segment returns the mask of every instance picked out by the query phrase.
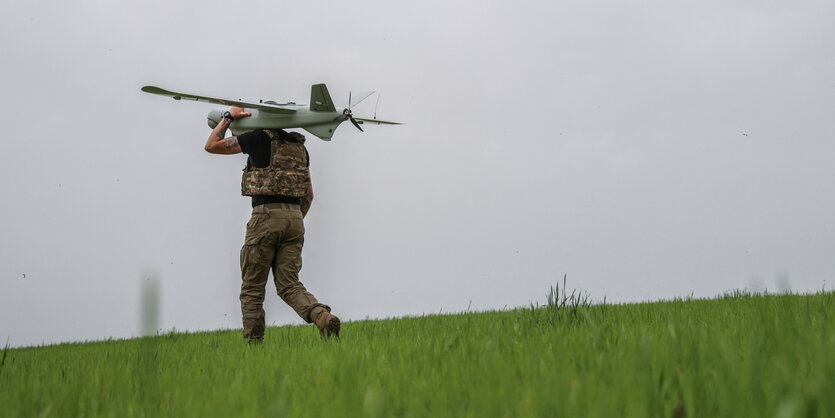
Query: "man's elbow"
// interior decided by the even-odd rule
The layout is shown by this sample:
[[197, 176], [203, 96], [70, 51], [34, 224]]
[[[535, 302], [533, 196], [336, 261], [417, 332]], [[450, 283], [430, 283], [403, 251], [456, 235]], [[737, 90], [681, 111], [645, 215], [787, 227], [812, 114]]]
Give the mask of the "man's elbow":
[[215, 148], [214, 148], [213, 144], [208, 143], [204, 146], [204, 150], [209, 153], [214, 154], [216, 154], [217, 153]]

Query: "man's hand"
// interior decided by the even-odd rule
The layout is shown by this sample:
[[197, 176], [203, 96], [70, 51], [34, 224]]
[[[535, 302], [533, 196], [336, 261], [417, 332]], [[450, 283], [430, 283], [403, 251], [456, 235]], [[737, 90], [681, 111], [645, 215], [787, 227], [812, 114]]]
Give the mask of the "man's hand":
[[232, 117], [236, 119], [243, 117], [246, 117], [251, 116], [251, 112], [244, 112], [244, 108], [237, 106], [231, 106], [229, 111]]
[[[233, 136], [225, 138], [226, 131], [231, 123], [231, 119], [222, 118], [209, 136], [204, 148], [207, 152], [215, 154], [236, 154], [242, 152], [239, 143], [238, 145], [237, 137]], [[238, 106], [231, 106], [229, 112], [234, 119], [251, 116], [251, 112], [245, 112], [243, 108]]]

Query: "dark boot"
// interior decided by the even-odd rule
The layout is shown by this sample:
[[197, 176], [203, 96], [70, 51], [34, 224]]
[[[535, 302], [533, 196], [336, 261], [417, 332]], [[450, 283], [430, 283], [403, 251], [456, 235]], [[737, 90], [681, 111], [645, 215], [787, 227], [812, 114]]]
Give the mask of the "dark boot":
[[315, 323], [320, 332], [320, 336], [324, 339], [326, 339], [333, 335], [338, 339], [339, 338], [340, 322], [339, 318], [325, 310], [323, 310], [318, 316], [315, 321]]

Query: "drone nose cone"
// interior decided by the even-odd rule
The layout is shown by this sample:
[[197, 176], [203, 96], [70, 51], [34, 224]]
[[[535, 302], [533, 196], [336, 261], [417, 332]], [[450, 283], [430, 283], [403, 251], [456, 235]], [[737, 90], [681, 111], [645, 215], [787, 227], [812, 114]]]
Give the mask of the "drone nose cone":
[[211, 110], [207, 116], [207, 121], [210, 128], [214, 129], [220, 121], [222, 118], [222, 111], [218, 109], [213, 109], [215, 110]]

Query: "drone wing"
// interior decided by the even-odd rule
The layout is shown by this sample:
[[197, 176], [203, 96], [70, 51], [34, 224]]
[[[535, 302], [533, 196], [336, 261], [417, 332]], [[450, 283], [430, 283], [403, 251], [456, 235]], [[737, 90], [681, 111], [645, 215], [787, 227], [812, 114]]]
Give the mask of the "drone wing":
[[295, 113], [295, 110], [265, 103], [254, 103], [238, 100], [223, 99], [169, 91], [155, 86], [145, 86], [140, 89], [144, 92], [171, 97], [176, 100], [182, 99], [219, 104], [230, 106], [239, 106], [244, 108], [257, 109], [268, 112], [276, 113], [291, 114]]

